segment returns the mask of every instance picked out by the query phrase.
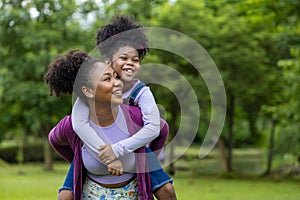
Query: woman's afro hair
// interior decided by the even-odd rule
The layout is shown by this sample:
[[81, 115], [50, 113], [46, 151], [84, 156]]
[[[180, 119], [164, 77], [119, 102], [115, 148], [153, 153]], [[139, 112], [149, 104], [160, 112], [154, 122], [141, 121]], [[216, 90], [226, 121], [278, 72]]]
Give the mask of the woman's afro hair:
[[63, 55], [61, 55], [57, 57], [49, 64], [47, 73], [45, 75], [45, 80], [48, 85], [49, 85], [50, 89], [50, 95], [56, 94], [56, 96], [60, 96], [62, 94], [72, 94], [73, 90], [73, 86], [78, 72], [82, 64], [89, 56], [86, 52], [79, 50], [72, 50], [67, 53]]

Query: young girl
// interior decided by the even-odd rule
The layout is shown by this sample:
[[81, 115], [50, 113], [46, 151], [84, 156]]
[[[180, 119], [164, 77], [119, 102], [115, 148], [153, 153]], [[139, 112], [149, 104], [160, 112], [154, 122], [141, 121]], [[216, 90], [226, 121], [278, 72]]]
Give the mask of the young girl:
[[[150, 141], [165, 140], [167, 135], [159, 134], [160, 128], [160, 121], [159, 112], [152, 94], [148, 87], [142, 87], [137, 93], [133, 103], [139, 106], [143, 115], [144, 126], [135, 135], [131, 137], [113, 144], [107, 144], [98, 137], [93, 129], [88, 124], [89, 111], [86, 105], [78, 100], [75, 103], [72, 112], [72, 120], [73, 128], [79, 136], [93, 153], [98, 155], [103, 163], [109, 164], [113, 161], [151, 142], [149, 148], [157, 154], [161, 150], [154, 145], [158, 143]], [[140, 62], [146, 54], [148, 50], [148, 41], [146, 35], [140, 30], [141, 26], [136, 24], [132, 19], [122, 16], [116, 16], [111, 24], [103, 26], [98, 32], [97, 39], [97, 46], [102, 54], [106, 57], [107, 61], [120, 76], [123, 83], [123, 99], [127, 99], [134, 90], [141, 85], [139, 80], [135, 78], [140, 70]], [[152, 189], [156, 197], [163, 200], [172, 199], [177, 199], [172, 184], [173, 180], [169, 176], [164, 173], [160, 174], [162, 170], [157, 170], [157, 164], [150, 174], [152, 185]], [[63, 190], [59, 195], [64, 194], [69, 192]], [[130, 34], [126, 34], [125, 31], [130, 31]]]

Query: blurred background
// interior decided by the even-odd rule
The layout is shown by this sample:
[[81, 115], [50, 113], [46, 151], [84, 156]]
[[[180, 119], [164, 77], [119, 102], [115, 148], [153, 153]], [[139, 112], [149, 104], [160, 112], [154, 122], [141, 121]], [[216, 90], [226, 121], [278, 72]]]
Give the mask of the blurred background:
[[[225, 124], [213, 150], [203, 158], [199, 159], [199, 150], [207, 132], [211, 115], [211, 106], [210, 95], [200, 74], [183, 58], [173, 53], [152, 49], [143, 62], [161, 63], [172, 67], [186, 78], [196, 92], [201, 115], [197, 132], [192, 144], [184, 154], [165, 168], [175, 179], [175, 186], [179, 199], [217, 199], [227, 197], [227, 199], [299, 199], [300, 163], [300, 58], [300, 1], [296, 0], [152, 0], [145, 1], [130, 0], [46, 0], [0, 0], [0, 172], [0, 199], [42, 199], [56, 199], [57, 189], [62, 183], [68, 164], [62, 160], [51, 150], [47, 138], [49, 132], [61, 118], [71, 112], [72, 100], [71, 96], [57, 97], [49, 95], [49, 90], [44, 80], [44, 75], [51, 60], [56, 56], [74, 48], [89, 51], [94, 48], [96, 31], [116, 14], [129, 14], [134, 16], [139, 23], [146, 27], [159, 27], [171, 29], [183, 33], [202, 45], [218, 67], [225, 85], [227, 107]], [[170, 126], [169, 142], [175, 135], [179, 126], [180, 108], [175, 96], [166, 89], [157, 85], [150, 86], [158, 103], [164, 108], [166, 119]], [[164, 159], [171, 160], [181, 149], [174, 144]], [[258, 196], [251, 196], [256, 188]], [[25, 192], [29, 198], [23, 197]]]

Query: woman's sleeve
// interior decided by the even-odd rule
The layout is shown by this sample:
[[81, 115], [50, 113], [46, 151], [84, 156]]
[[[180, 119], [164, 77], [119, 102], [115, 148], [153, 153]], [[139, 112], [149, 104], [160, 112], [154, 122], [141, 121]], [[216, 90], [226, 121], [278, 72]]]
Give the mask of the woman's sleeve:
[[101, 145], [104, 145], [105, 143], [96, 133], [94, 129], [90, 127], [88, 119], [89, 119], [89, 109], [87, 105], [81, 100], [78, 97], [73, 106], [72, 113], [72, 125], [75, 132], [80, 138], [92, 151], [93, 152], [97, 154], [100, 152], [97, 148]]
[[160, 116], [159, 111], [152, 93], [148, 87], [144, 87], [146, 88], [140, 91], [141, 94], [137, 96], [136, 100], [141, 110], [143, 119], [144, 125], [138, 132], [129, 138], [121, 141], [112, 145], [112, 148], [116, 156], [116, 157], [120, 157], [131, 152], [132, 152], [141, 147], [144, 146], [153, 140], [159, 135], [160, 127]]
[[71, 147], [72, 135], [71, 135], [73, 131], [72, 129], [70, 116], [66, 116], [68, 117], [63, 118], [50, 132], [48, 136], [49, 142], [53, 149], [60, 155], [65, 159], [70, 162], [73, 160], [74, 154], [73, 150]]

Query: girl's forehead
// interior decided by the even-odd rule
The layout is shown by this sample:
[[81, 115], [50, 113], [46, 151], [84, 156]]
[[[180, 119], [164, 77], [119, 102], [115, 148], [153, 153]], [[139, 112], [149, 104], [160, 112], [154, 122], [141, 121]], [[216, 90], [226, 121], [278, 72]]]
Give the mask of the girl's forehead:
[[138, 54], [137, 50], [134, 48], [130, 46], [122, 46], [124, 47], [120, 47], [117, 52], [119, 54]]

